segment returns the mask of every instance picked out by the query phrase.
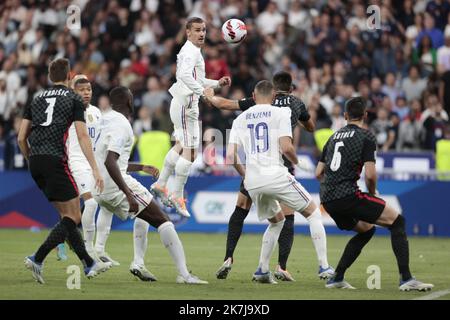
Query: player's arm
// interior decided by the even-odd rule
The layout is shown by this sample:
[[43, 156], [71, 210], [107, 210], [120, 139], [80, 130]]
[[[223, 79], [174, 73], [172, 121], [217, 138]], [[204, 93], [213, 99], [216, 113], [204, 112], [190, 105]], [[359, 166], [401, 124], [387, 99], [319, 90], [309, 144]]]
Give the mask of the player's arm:
[[243, 177], [245, 176], [245, 166], [240, 163], [238, 153], [238, 144], [234, 143], [229, 143], [226, 154], [226, 163], [228, 164], [232, 164], [238, 173]]
[[240, 110], [238, 100], [234, 100], [228, 99], [222, 97], [214, 96], [206, 96], [207, 100], [215, 107], [219, 109], [228, 110]]
[[322, 151], [321, 157], [320, 158], [315, 171], [316, 178], [321, 182], [324, 177], [324, 175], [326, 166], [326, 162], [325, 158], [327, 149], [328, 148], [328, 144], [330, 140], [328, 140], [325, 145]]
[[108, 150], [107, 156], [104, 164], [110, 176], [119, 188], [126, 196], [129, 203], [129, 212], [138, 212], [138, 204], [133, 195], [131, 190], [125, 182], [120, 171], [117, 161], [119, 158], [119, 154], [113, 151]]
[[300, 124], [309, 132], [314, 132], [315, 128], [315, 124], [311, 118], [310, 118], [306, 121], [299, 121]]
[[316, 177], [320, 182], [323, 179], [325, 171], [325, 163], [320, 161], [319, 161], [316, 168], [315, 173]]
[[178, 64], [176, 73], [178, 78], [191, 90], [196, 94], [200, 96], [204, 94], [204, 89], [196, 79], [194, 78], [193, 73], [195, 66], [195, 61], [194, 57], [188, 56], [185, 53], [183, 56], [179, 56], [180, 60]]
[[21, 152], [27, 161], [29, 160], [29, 156], [30, 150], [29, 145], [27, 140], [29, 136], [31, 131], [31, 127], [32, 123], [31, 120], [26, 119], [22, 119], [22, 120], [19, 131], [17, 141], [18, 139], [18, 144], [21, 151]]
[[306, 106], [303, 101], [297, 98], [294, 98], [293, 102], [294, 106], [294, 108], [297, 108], [299, 112], [299, 116], [298, 120], [301, 125], [302, 126], [309, 132], [313, 132], [315, 129], [315, 124], [311, 118], [309, 113], [307, 110]]
[[128, 163], [127, 172], [135, 172], [142, 171], [148, 174], [149, 174], [155, 178], [158, 178], [159, 174], [159, 170], [157, 168], [150, 165], [146, 165], [138, 163], [132, 163], [130, 162]]
[[376, 194], [377, 177], [376, 170], [375, 162], [365, 162], [364, 166], [365, 168], [365, 182], [369, 193], [372, 194]]
[[78, 141], [80, 145], [81, 149], [89, 164], [91, 168], [96, 182], [96, 186], [101, 193], [104, 187], [104, 183], [103, 179], [100, 174], [94, 155], [91, 140], [88, 134], [88, 130], [84, 121], [75, 121], [74, 123], [77, 135]]
[[365, 182], [369, 193], [376, 194], [376, 186], [377, 182], [376, 165], [375, 167], [376, 159], [376, 142], [375, 137], [371, 134], [369, 134], [365, 141], [363, 146], [362, 157], [362, 162], [364, 163], [365, 177]]

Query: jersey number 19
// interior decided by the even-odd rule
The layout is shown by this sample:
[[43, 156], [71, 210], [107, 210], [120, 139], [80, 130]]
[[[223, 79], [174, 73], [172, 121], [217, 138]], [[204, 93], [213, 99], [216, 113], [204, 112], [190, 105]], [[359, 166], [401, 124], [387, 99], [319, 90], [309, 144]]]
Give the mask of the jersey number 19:
[[[250, 129], [251, 147], [251, 153], [254, 154], [257, 152], [260, 153], [265, 152], [268, 150], [269, 146], [268, 131], [268, 127], [267, 123], [263, 122], [256, 124], [256, 126], [253, 124], [248, 124], [246, 128]], [[263, 146], [261, 148], [260, 145], [260, 141], [262, 141]]]

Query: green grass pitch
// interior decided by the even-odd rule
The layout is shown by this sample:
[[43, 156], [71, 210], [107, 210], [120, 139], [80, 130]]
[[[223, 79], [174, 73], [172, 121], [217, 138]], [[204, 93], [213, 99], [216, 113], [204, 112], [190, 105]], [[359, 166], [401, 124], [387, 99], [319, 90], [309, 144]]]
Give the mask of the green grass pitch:
[[[0, 299], [190, 299], [194, 300], [203, 299], [358, 299], [413, 299], [429, 294], [416, 292], [399, 292], [397, 268], [388, 237], [377, 236], [366, 247], [355, 264], [347, 271], [346, 279], [358, 289], [351, 291], [324, 289], [324, 282], [317, 278], [317, 266], [316, 257], [310, 238], [305, 235], [296, 235], [293, 248], [288, 264], [288, 268], [297, 281], [289, 283], [280, 281], [277, 285], [256, 284], [251, 281], [252, 274], [256, 268], [259, 256], [262, 235], [254, 234], [243, 234], [236, 250], [234, 266], [227, 280], [216, 280], [215, 272], [222, 262], [226, 238], [225, 234], [201, 234], [181, 233], [180, 236], [186, 252], [189, 269], [195, 274], [209, 281], [209, 285], [201, 286], [176, 285], [175, 280], [177, 274], [168, 252], [163, 247], [157, 233], [153, 231], [149, 233], [149, 243], [146, 259], [146, 265], [158, 278], [157, 282], [149, 283], [139, 281], [130, 274], [128, 268], [133, 255], [132, 232], [112, 232], [107, 245], [107, 250], [112, 257], [121, 262], [121, 266], [113, 268], [94, 279], [88, 280], [82, 273], [80, 290], [68, 290], [66, 284], [68, 275], [66, 271], [68, 266], [73, 264], [80, 265], [74, 253], [69, 251], [69, 261], [58, 262], [54, 251], [46, 259], [44, 271], [45, 285], [39, 285], [32, 279], [31, 272], [25, 269], [23, 262], [24, 257], [32, 253], [46, 236], [47, 230], [35, 234], [26, 230], [0, 230]], [[411, 253], [410, 258], [412, 272], [418, 279], [436, 284], [432, 292], [450, 290], [450, 240], [442, 238], [417, 238], [413, 237], [409, 240]], [[328, 254], [330, 263], [335, 267], [349, 236], [328, 236]], [[366, 268], [371, 265], [378, 265], [381, 269], [381, 290], [369, 290], [366, 285], [369, 275]], [[276, 264], [277, 248], [270, 263], [273, 269]], [[450, 300], [450, 293], [437, 298]]]

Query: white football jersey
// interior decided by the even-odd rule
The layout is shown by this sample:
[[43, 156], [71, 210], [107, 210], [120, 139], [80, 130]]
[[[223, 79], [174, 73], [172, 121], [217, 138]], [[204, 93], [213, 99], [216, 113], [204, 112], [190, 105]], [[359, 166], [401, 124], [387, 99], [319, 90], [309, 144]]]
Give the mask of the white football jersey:
[[122, 114], [113, 110], [104, 112], [101, 120], [99, 136], [94, 147], [96, 160], [105, 183], [103, 194], [118, 192], [122, 192], [111, 178], [104, 164], [109, 150], [119, 154], [119, 157], [117, 163], [124, 179], [127, 184], [135, 180], [131, 176], [127, 174], [127, 168], [134, 141], [134, 134], [129, 120]]
[[246, 158], [246, 171], [244, 183], [247, 190], [258, 188], [274, 182], [276, 178], [288, 174], [288, 169], [284, 166], [279, 144], [279, 138], [285, 136], [292, 137], [291, 120], [291, 108], [280, 108], [265, 104], [263, 105], [256, 105], [243, 112], [234, 120], [229, 139], [229, 143], [233, 143], [242, 146], [245, 152]]
[[[66, 145], [68, 152], [68, 162], [69, 166], [72, 171], [79, 168], [90, 168], [89, 164], [83, 153], [77, 137], [75, 125], [73, 123], [69, 129], [69, 135], [67, 140]], [[91, 140], [92, 145], [94, 145], [95, 140], [97, 137], [99, 129], [98, 126], [100, 122], [102, 115], [100, 110], [96, 106], [89, 105], [85, 112], [86, 125], [87, 127], [89, 136]]]
[[169, 90], [170, 94], [174, 97], [178, 97], [182, 101], [188, 96], [194, 94], [198, 96], [202, 95], [204, 87], [218, 87], [218, 81], [205, 78], [205, 63], [201, 53], [201, 49], [193, 44], [191, 41], [187, 40], [181, 49], [177, 56], [176, 83], [173, 84]]

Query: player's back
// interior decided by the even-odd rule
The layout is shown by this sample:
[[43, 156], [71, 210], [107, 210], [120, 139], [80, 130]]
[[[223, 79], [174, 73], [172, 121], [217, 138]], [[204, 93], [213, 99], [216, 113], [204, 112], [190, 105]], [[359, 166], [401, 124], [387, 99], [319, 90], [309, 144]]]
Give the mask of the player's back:
[[272, 181], [274, 177], [278, 177], [288, 173], [287, 169], [283, 164], [279, 143], [280, 136], [292, 136], [289, 120], [291, 111], [287, 108], [279, 108], [267, 104], [254, 106], [239, 115], [233, 124], [233, 129], [235, 137], [230, 137], [230, 142], [238, 138], [239, 144], [243, 146], [246, 156], [246, 167], [245, 186], [249, 190], [263, 186]]
[[357, 185], [365, 159], [375, 159], [374, 151], [375, 149], [375, 137], [369, 131], [352, 124], [342, 128], [333, 134], [325, 145], [321, 160], [325, 165], [324, 179], [321, 184], [320, 191], [321, 202], [325, 202], [340, 199], [355, 193], [359, 189]]
[[24, 114], [24, 118], [31, 120], [32, 124], [29, 138], [30, 146], [30, 156], [37, 155], [51, 155], [65, 159], [67, 158], [65, 146], [68, 135], [68, 131], [73, 121], [80, 120], [84, 120], [84, 109], [81, 97], [69, 88], [62, 85], [58, 85], [44, 91], [38, 95], [26, 109]]
[[293, 95], [289, 94], [278, 93], [274, 98], [272, 104], [274, 106], [283, 108], [286, 107], [291, 109], [291, 124], [292, 130], [295, 128], [299, 121], [308, 121], [310, 117], [305, 105], [302, 100]]
[[134, 134], [130, 123], [126, 117], [120, 113], [113, 110], [108, 110], [102, 114], [102, 117], [100, 123], [99, 135], [94, 147], [95, 149], [95, 156], [102, 175], [105, 179], [105, 187], [103, 193], [118, 192], [118, 187], [111, 178], [104, 164], [109, 151], [116, 152], [119, 156], [117, 163], [123, 176], [127, 175], [127, 171], [128, 163], [132, 149], [134, 140]]

